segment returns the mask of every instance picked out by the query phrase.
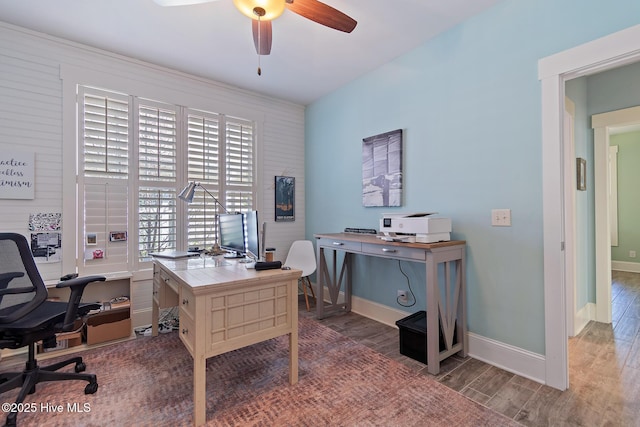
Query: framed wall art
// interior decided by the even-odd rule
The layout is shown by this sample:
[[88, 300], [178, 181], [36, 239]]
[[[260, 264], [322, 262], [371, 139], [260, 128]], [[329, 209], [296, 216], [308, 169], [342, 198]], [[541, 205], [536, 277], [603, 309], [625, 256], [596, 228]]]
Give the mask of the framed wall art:
[[97, 234], [95, 233], [87, 233], [86, 236], [86, 245], [97, 245]]
[[110, 233], [110, 237], [109, 237], [111, 242], [126, 241], [127, 239], [127, 232], [125, 231], [113, 231], [111, 232]]
[[586, 160], [582, 158], [577, 158], [576, 161], [577, 188], [577, 190], [584, 191], [586, 190]]
[[2, 182], [0, 186], [0, 199], [35, 199], [35, 151], [17, 151], [8, 145], [0, 150], [0, 165], [3, 169]]
[[403, 173], [403, 162], [402, 129], [392, 131], [363, 139], [362, 148], [362, 204], [366, 207], [393, 207], [402, 205]]
[[279, 176], [275, 176], [275, 221], [295, 221], [295, 177]]

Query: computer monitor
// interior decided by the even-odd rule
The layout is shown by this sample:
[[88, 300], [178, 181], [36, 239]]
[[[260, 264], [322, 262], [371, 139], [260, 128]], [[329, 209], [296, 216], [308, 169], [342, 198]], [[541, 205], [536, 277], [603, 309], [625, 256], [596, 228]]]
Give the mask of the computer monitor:
[[249, 211], [244, 213], [245, 227], [245, 234], [246, 244], [245, 251], [247, 255], [257, 261], [261, 258], [260, 245], [260, 232], [258, 216], [258, 211]]
[[221, 214], [218, 216], [219, 224], [219, 244], [221, 248], [227, 250], [229, 253], [224, 257], [229, 258], [243, 258], [245, 254], [245, 238], [244, 215], [240, 214]]

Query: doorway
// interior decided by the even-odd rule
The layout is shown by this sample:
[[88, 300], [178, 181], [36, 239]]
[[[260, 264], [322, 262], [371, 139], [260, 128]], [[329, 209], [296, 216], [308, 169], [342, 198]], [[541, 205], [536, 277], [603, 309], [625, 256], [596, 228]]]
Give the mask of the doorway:
[[543, 240], [545, 327], [545, 383], [562, 391], [569, 387], [567, 328], [567, 287], [566, 272], [575, 268], [575, 259], [566, 256], [565, 246], [574, 244], [572, 239], [566, 240], [566, 228], [571, 220], [566, 217], [566, 206], [572, 203], [565, 190], [574, 177], [569, 173], [573, 159], [565, 155], [565, 142], [563, 137], [564, 81], [640, 61], [640, 24], [602, 38], [539, 60], [539, 78], [542, 84], [543, 209]]
[[611, 272], [612, 268], [611, 255], [611, 232], [612, 216], [609, 197], [613, 182], [610, 173], [610, 135], [622, 128], [636, 125], [640, 123], [640, 107], [634, 107], [593, 115], [592, 119], [592, 125], [594, 132], [594, 181], [601, 184], [595, 187], [595, 208], [596, 282], [596, 315], [595, 320], [599, 322], [611, 323], [612, 319], [611, 290]]

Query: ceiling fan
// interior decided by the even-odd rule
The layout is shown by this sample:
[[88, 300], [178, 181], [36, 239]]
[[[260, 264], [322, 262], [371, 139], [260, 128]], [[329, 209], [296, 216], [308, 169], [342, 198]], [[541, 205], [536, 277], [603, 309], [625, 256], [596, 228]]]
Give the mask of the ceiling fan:
[[[255, 47], [258, 55], [270, 55], [272, 40], [272, 30], [271, 21], [281, 15], [286, 8], [295, 13], [322, 25], [348, 33], [352, 32], [357, 24], [355, 20], [334, 8], [317, 0], [233, 0], [235, 6], [242, 13], [252, 19], [252, 28]], [[190, 5], [211, 2], [219, 0], [153, 0], [161, 6], [177, 6]]]

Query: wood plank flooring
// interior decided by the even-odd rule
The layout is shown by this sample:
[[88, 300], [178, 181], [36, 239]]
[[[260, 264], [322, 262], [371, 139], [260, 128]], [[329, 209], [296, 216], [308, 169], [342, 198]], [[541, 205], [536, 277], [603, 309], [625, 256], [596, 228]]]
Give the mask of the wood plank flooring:
[[[442, 362], [440, 375], [433, 376], [427, 372], [426, 365], [399, 354], [399, 341], [397, 329], [353, 313], [331, 316], [319, 322], [436, 380], [473, 400], [507, 416], [526, 426], [640, 426], [640, 274], [614, 271], [612, 275], [612, 324], [590, 322], [578, 336], [569, 339], [569, 354], [570, 388], [562, 392], [479, 361], [470, 357], [464, 358], [453, 356]], [[315, 311], [307, 312], [302, 298], [299, 312], [303, 316], [315, 317]]]

